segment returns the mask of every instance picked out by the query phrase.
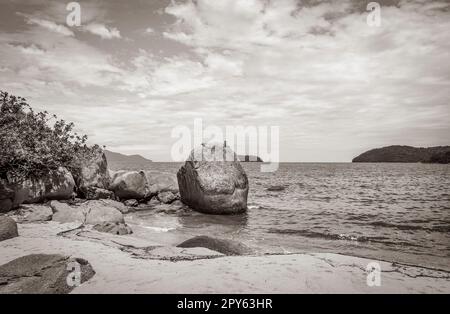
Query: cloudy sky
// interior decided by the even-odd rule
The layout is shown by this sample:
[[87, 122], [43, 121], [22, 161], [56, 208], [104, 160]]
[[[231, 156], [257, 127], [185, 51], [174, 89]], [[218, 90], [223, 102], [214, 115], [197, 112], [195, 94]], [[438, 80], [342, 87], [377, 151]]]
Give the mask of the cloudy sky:
[[171, 160], [171, 147], [177, 139], [170, 136], [173, 128], [182, 125], [192, 128], [194, 118], [202, 118], [204, 126], [213, 125], [223, 128], [228, 125], [280, 127], [280, 157], [282, 161], [350, 161], [352, 157], [370, 148], [395, 144], [421, 146], [450, 145], [450, 5], [448, 1], [381, 1], [381, 26], [371, 28], [367, 23], [366, 1], [235, 0], [207, 1], [134, 0], [124, 1], [78, 1], [81, 6], [81, 26], [70, 27], [66, 23], [68, 1], [36, 0], [0, 0], [0, 89], [25, 97], [35, 109], [48, 111], [75, 123], [78, 131], [88, 135], [91, 143], [106, 145], [108, 149], [128, 154], [138, 153], [157, 161]]

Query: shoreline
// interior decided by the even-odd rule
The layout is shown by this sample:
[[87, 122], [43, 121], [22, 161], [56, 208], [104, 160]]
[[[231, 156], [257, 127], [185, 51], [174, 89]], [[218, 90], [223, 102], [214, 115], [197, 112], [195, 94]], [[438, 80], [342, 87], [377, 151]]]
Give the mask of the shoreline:
[[62, 224], [50, 221], [42, 223], [28, 223], [18, 224], [20, 236], [0, 243], [0, 265], [24, 255], [41, 253], [50, 254], [61, 254], [87, 259], [96, 272], [93, 278], [74, 289], [71, 293], [275, 293], [450, 293], [450, 272], [412, 265], [382, 261], [377, 261], [381, 267], [381, 286], [368, 287], [366, 280], [367, 275], [366, 268], [367, 264], [376, 260], [332, 253], [300, 253], [228, 256], [203, 248], [182, 249], [164, 244], [165, 232], [155, 233], [155, 239], [151, 240], [138, 238], [133, 235], [119, 236], [97, 232], [88, 227], [78, 228], [80, 224], [72, 223]]

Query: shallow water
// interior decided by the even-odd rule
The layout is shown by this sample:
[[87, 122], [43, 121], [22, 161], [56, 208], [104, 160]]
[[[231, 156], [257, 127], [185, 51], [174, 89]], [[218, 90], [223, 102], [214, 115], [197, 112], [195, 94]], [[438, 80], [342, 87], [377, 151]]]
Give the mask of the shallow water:
[[[450, 165], [374, 163], [355, 164], [349, 163], [282, 163], [275, 173], [260, 173], [260, 163], [242, 163], [250, 182], [247, 214], [233, 216], [211, 216], [189, 211], [171, 214], [163, 214], [152, 211], [143, 211], [132, 214], [129, 218], [151, 232], [166, 232], [173, 243], [195, 235], [207, 235], [235, 239], [257, 248], [262, 252], [331, 252], [446, 269], [450, 269]], [[175, 173], [182, 164], [178, 163], [153, 163], [150, 169]], [[280, 191], [270, 191], [266, 189], [274, 185], [286, 187]]]

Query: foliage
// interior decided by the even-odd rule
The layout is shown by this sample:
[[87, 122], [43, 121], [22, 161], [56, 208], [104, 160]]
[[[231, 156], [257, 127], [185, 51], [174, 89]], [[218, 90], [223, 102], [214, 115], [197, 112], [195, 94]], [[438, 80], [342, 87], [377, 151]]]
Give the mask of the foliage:
[[87, 139], [86, 135], [81, 136], [73, 132], [74, 124], [61, 119], [59, 121], [56, 115], [49, 115], [48, 111], [40, 112], [35, 112], [24, 98], [11, 95], [0, 90], [0, 178], [7, 179], [11, 181], [20, 181], [26, 178], [36, 178], [60, 167], [66, 167], [70, 172], [78, 171], [82, 158], [88, 158], [99, 148], [97, 145], [90, 147], [86, 144]]

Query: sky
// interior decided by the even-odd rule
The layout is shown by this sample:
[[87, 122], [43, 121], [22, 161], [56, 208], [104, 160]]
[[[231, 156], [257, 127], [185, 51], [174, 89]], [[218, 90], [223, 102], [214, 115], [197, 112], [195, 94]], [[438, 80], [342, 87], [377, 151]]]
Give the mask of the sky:
[[89, 143], [104, 145], [110, 150], [126, 154], [140, 154], [155, 161], [172, 161], [171, 149], [178, 139], [171, 136], [174, 129], [183, 125], [192, 130], [195, 119], [202, 119], [203, 126], [215, 126], [224, 130], [228, 126], [279, 127], [279, 157], [281, 161], [322, 162], [346, 162], [368, 149], [396, 144], [422, 146], [450, 145], [450, 2], [413, 0], [380, 1], [380, 26], [372, 26], [367, 21], [367, 1], [231, 0], [211, 1], [129, 0], [79, 1], [81, 12], [81, 26], [71, 26], [66, 23], [68, 1], [44, 0], [0, 0], [0, 89], [26, 98], [35, 110], [45, 110], [75, 124], [77, 132], [89, 135]]

